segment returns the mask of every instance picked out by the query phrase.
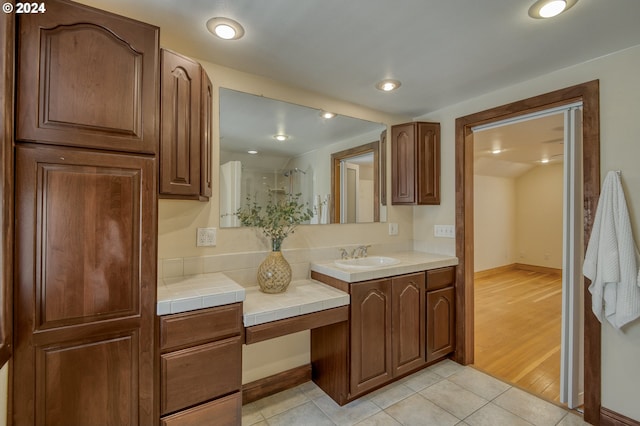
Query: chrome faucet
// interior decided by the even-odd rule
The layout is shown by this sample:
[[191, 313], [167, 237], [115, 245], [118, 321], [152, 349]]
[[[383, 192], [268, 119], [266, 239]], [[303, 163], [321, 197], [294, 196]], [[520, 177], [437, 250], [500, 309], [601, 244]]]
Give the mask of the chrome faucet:
[[340, 253], [341, 259], [349, 259], [350, 257], [350, 256], [346, 249], [342, 248], [340, 248]]
[[367, 257], [367, 249], [372, 246], [370, 245], [362, 245], [354, 249], [352, 256], [354, 258]]

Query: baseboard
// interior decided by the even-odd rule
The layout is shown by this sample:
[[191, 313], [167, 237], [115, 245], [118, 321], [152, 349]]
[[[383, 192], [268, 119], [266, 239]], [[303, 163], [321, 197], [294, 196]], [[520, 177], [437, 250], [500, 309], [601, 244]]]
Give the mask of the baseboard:
[[623, 415], [603, 407], [601, 407], [600, 412], [600, 426], [640, 426], [640, 421], [634, 420]]
[[541, 266], [523, 264], [519, 263], [515, 263], [514, 265], [516, 269], [524, 270], [542, 273], [553, 274], [562, 274], [562, 269], [553, 268]]
[[311, 364], [301, 366], [246, 384], [242, 386], [242, 397], [243, 405], [297, 386], [311, 380]]
[[507, 265], [476, 272], [474, 274], [474, 279], [484, 278], [485, 277], [501, 273], [510, 271], [514, 269], [516, 269], [516, 264], [509, 264], [511, 265]]

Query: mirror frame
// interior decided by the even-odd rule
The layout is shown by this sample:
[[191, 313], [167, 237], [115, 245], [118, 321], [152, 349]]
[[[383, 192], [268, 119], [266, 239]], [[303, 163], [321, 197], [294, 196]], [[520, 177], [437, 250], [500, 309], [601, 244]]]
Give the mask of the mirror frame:
[[370, 153], [374, 155], [373, 165], [374, 181], [374, 216], [373, 223], [380, 222], [380, 170], [379, 163], [380, 141], [373, 142], [331, 154], [331, 189], [330, 224], [341, 224], [340, 217], [340, 179], [341, 169], [340, 165], [343, 160]]

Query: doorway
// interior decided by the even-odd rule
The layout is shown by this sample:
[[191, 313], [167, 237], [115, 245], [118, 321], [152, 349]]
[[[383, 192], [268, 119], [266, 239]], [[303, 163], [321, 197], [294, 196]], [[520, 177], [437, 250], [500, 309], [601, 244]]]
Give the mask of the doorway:
[[[456, 253], [459, 260], [456, 280], [456, 360], [463, 364], [474, 363], [474, 349], [474, 298], [473, 187], [473, 127], [559, 106], [581, 101], [583, 105], [583, 194], [581, 202], [584, 207], [584, 225], [583, 244], [587, 241], [591, 231], [600, 187], [599, 122], [599, 82], [596, 80], [462, 117], [456, 120]], [[598, 423], [600, 404], [600, 325], [589, 309], [584, 311], [584, 346], [585, 356], [584, 379], [585, 397], [584, 406], [586, 422]], [[585, 291], [585, 306], [591, 306], [590, 295]], [[584, 286], [588, 288], [589, 281], [585, 280]]]
[[[580, 104], [538, 112], [473, 128], [474, 148], [474, 278], [475, 325], [474, 364], [479, 369], [549, 400], [566, 404], [570, 409], [580, 405], [580, 386], [570, 387], [566, 383], [580, 383], [581, 369], [577, 367], [580, 360], [561, 355], [568, 353], [580, 353], [581, 333], [575, 341], [568, 341], [574, 322], [563, 322], [563, 318], [581, 310], [563, 309], [563, 295], [567, 295], [572, 275], [561, 272], [581, 268], [581, 262], [569, 261], [563, 254], [571, 241], [563, 241], [564, 229], [573, 229], [582, 232], [582, 222], [565, 213], [565, 197], [571, 196], [574, 191], [565, 175], [575, 169], [573, 163], [583, 161], [564, 152], [581, 144], [581, 138], [570, 133], [583, 131], [569, 125], [575, 108], [580, 114]], [[579, 289], [582, 283], [574, 283]]]

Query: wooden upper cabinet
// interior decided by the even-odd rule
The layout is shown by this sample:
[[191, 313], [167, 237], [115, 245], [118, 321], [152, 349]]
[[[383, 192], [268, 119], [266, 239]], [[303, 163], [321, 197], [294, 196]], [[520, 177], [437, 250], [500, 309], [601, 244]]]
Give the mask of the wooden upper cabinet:
[[417, 205], [440, 204], [440, 123], [413, 122], [392, 126], [391, 132], [391, 146], [392, 204], [412, 204]]
[[201, 69], [202, 85], [201, 108], [201, 166], [200, 189], [200, 198], [206, 200], [212, 196], [213, 185], [212, 172], [212, 137], [213, 129], [212, 116], [213, 86], [205, 70]]
[[[36, 141], [40, 143], [155, 154], [158, 146], [158, 43], [159, 33], [156, 27], [76, 3], [59, 0], [47, 1], [47, 12], [40, 14], [19, 15], [19, 49], [17, 81], [17, 117], [16, 136], [18, 141]], [[93, 18], [89, 21], [85, 18], [88, 12]]]
[[212, 111], [213, 87], [206, 73], [199, 63], [189, 58], [165, 49], [161, 49], [161, 115], [162, 121], [160, 143], [160, 197], [202, 200], [206, 202], [212, 193], [211, 157]]

